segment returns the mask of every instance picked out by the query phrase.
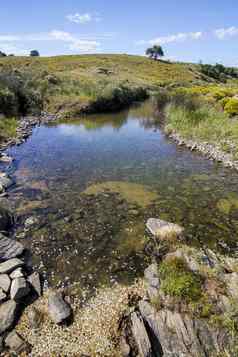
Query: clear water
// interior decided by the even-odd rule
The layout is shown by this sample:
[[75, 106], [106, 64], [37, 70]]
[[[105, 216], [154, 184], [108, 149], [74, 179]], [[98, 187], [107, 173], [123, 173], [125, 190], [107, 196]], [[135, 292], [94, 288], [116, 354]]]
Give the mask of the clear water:
[[[148, 102], [119, 113], [91, 116], [83, 119], [56, 123], [35, 128], [31, 137], [23, 145], [9, 149], [9, 154], [15, 158], [14, 173], [16, 184], [10, 194], [18, 214], [18, 234], [32, 250], [34, 262], [53, 283], [57, 283], [61, 280], [79, 281], [82, 287], [86, 285], [110, 284], [116, 281], [127, 283], [142, 273], [144, 266], [149, 258], [145, 252], [148, 238], [145, 232], [146, 219], [153, 216], [175, 222], [185, 227], [188, 244], [202, 244], [232, 252], [237, 250], [238, 224], [238, 173], [228, 169], [184, 148], [178, 147], [165, 136], [158, 125], [160, 118], [155, 116], [152, 102]], [[30, 216], [37, 217], [37, 222], [27, 230], [23, 227], [25, 219]], [[93, 185], [93, 196], [82, 193]], [[123, 190], [122, 194], [114, 193], [116, 183]]]

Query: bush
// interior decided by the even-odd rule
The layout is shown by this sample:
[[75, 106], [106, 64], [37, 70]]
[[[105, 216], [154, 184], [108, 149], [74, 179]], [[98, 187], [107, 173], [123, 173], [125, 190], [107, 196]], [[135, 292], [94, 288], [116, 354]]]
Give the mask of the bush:
[[238, 98], [230, 98], [225, 105], [224, 110], [226, 114], [227, 112], [227, 114], [232, 116], [234, 115], [238, 115]]
[[173, 257], [162, 262], [159, 269], [159, 273], [161, 280], [161, 287], [165, 294], [168, 295], [189, 301], [193, 301], [199, 299], [201, 296], [201, 278], [188, 269], [187, 265], [182, 258]]

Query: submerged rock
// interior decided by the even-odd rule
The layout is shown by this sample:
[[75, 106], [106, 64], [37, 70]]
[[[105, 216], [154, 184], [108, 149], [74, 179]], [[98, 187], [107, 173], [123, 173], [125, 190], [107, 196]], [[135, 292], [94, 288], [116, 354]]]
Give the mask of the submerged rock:
[[[12, 226], [13, 222], [13, 217], [9, 210], [8, 210], [0, 205], [0, 231], [7, 231]], [[1, 181], [0, 184], [1, 186]]]
[[52, 320], [57, 324], [59, 324], [66, 321], [71, 315], [71, 310], [68, 304], [65, 302], [61, 293], [56, 291], [52, 291], [49, 295], [48, 302], [48, 306], [49, 314]]
[[181, 236], [184, 230], [182, 227], [176, 224], [154, 218], [149, 218], [146, 224], [147, 229], [156, 237], [160, 238], [161, 239], [173, 239], [177, 238]]
[[10, 300], [0, 305], [0, 335], [7, 330], [13, 325], [15, 319], [17, 306], [15, 301], [14, 300]]
[[15, 239], [10, 239], [4, 236], [0, 233], [0, 261], [8, 260], [14, 258], [21, 255], [22, 254], [24, 250], [24, 246], [20, 243], [14, 240]]

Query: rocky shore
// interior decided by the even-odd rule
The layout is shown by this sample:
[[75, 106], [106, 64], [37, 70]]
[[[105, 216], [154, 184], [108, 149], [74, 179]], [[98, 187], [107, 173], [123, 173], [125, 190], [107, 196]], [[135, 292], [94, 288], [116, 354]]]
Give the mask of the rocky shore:
[[170, 133], [168, 137], [175, 141], [178, 145], [179, 146], [184, 146], [192, 151], [197, 151], [203, 155], [207, 158], [221, 163], [226, 167], [231, 168], [238, 170], [238, 161], [234, 159], [232, 154], [224, 152], [220, 148], [215, 145], [209, 143], [203, 142], [198, 142], [194, 140], [186, 139], [182, 138], [178, 133]]

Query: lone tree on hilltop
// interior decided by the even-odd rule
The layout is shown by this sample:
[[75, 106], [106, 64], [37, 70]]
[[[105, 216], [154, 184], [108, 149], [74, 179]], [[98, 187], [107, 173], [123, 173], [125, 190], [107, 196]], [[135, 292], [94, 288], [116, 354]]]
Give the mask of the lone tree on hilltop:
[[161, 46], [159, 45], [154, 45], [154, 46], [147, 49], [146, 51], [146, 55], [155, 60], [159, 60], [157, 59], [164, 56], [164, 52]]
[[40, 55], [39, 51], [36, 50], [32, 50], [30, 53], [31, 58], [32, 57], [36, 57], [40, 56]]

